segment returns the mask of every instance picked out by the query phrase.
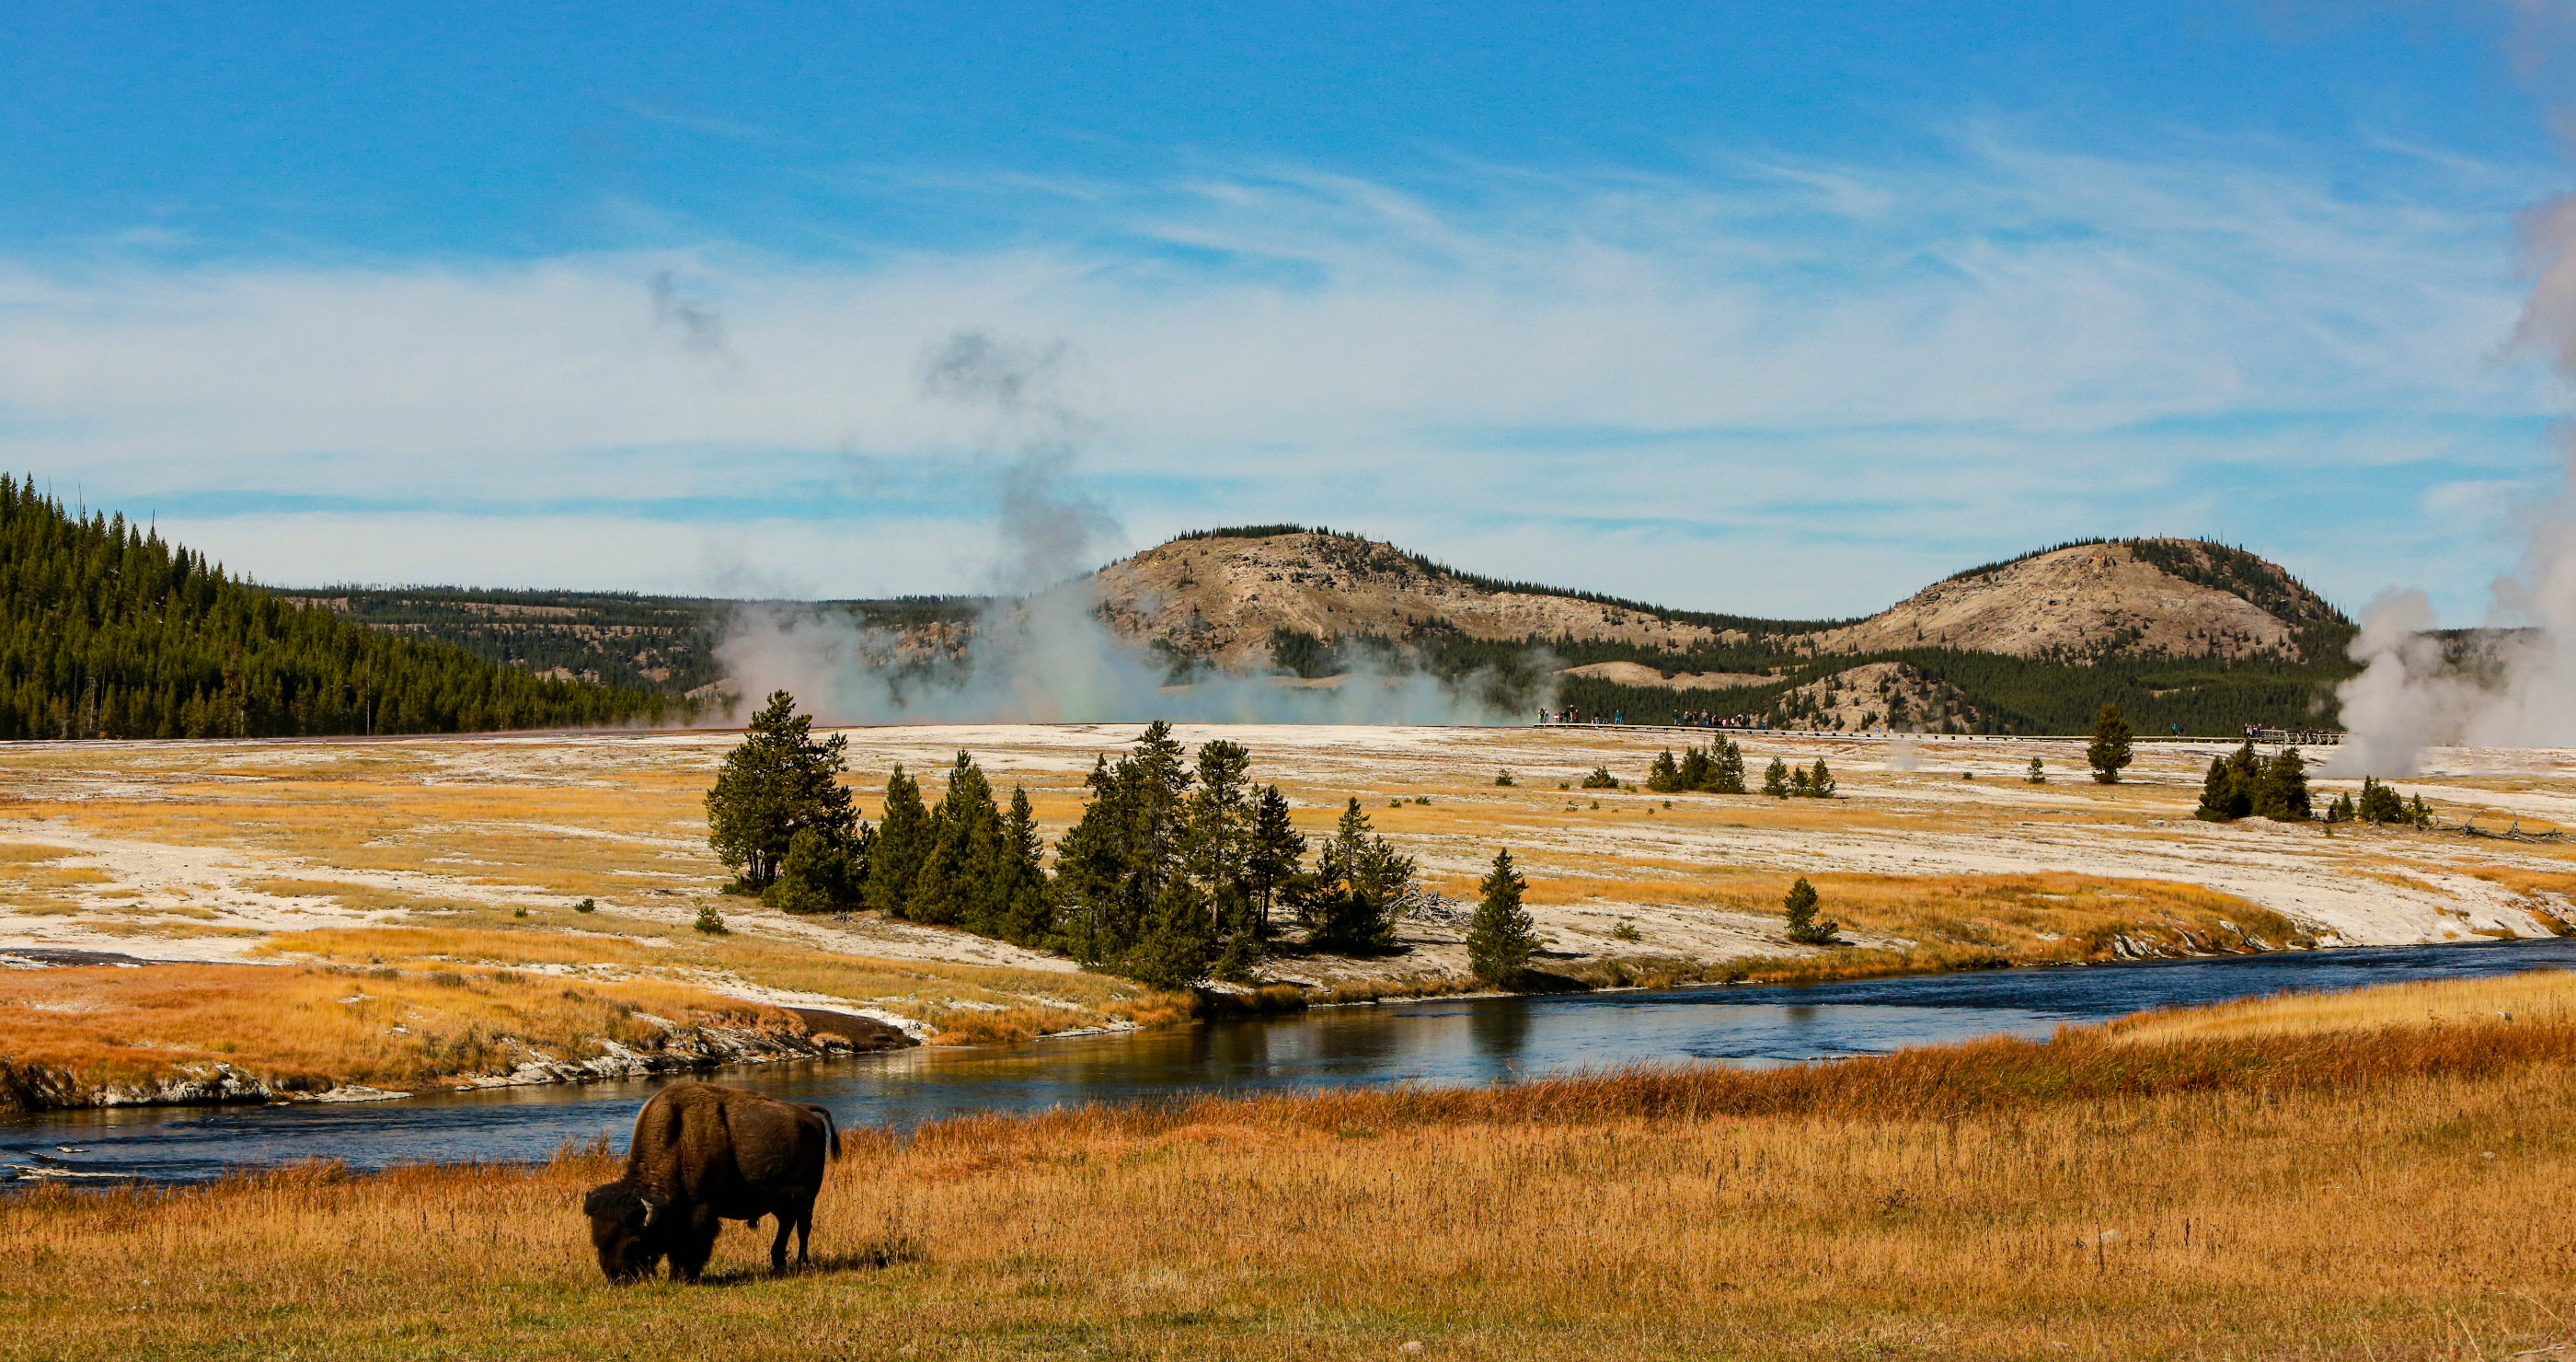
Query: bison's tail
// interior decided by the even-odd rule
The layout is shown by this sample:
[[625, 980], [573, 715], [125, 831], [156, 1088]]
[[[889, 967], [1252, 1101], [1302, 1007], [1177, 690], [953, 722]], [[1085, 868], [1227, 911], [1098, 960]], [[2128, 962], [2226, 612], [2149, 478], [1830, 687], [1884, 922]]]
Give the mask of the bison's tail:
[[827, 1133], [826, 1150], [828, 1159], [836, 1160], [839, 1156], [840, 1148], [836, 1125], [831, 1112], [823, 1106], [808, 1104], [807, 1109], [820, 1116], [826, 1126]]

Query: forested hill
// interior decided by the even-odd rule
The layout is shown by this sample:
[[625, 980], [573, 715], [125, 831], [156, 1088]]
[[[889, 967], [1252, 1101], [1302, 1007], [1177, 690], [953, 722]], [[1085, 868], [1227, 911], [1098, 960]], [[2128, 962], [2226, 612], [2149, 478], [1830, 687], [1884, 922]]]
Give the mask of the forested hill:
[[449, 646], [364, 629], [226, 575], [200, 555], [102, 513], [79, 518], [26, 483], [0, 475], [0, 738], [263, 736], [482, 731], [677, 719], [684, 705], [670, 696], [526, 675]]

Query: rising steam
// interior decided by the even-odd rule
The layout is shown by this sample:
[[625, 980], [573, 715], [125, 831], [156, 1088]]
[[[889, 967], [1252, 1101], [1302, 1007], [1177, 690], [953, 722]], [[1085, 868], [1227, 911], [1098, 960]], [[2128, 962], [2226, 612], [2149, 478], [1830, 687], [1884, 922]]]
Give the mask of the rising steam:
[[975, 621], [961, 656], [838, 615], [777, 605], [744, 610], [717, 653], [735, 692], [748, 698], [787, 688], [826, 724], [1139, 721], [1474, 724], [1492, 721], [1481, 675], [1451, 685], [1421, 674], [1357, 674], [1331, 687], [1292, 687], [1280, 678], [1219, 673], [1169, 686], [1167, 662], [1118, 638], [1093, 611], [1086, 571], [1122, 541], [1117, 520], [1072, 478], [1081, 440], [1093, 427], [1065, 393], [1066, 345], [1032, 345], [969, 330], [957, 334], [924, 357], [919, 384], [922, 400], [973, 410], [989, 422], [978, 456], [989, 476], [1001, 548], [983, 574], [997, 601]]
[[[2538, 510], [2519, 569], [2493, 584], [2489, 625], [2519, 627], [2488, 633], [2464, 654], [2447, 650], [2432, 630], [2435, 613], [2421, 590], [2384, 591], [2365, 611], [2350, 653], [2366, 670], [2337, 689], [2349, 738], [2326, 764], [2325, 774], [2398, 776], [2414, 773], [2423, 750], [2441, 746], [2576, 746], [2576, 445], [2563, 430], [2559, 438], [2568, 456], [2560, 495]], [[2525, 211], [2518, 226], [2525, 271], [2534, 280], [2512, 343], [2545, 353], [2562, 376], [2576, 379], [2576, 195], [2561, 195]]]

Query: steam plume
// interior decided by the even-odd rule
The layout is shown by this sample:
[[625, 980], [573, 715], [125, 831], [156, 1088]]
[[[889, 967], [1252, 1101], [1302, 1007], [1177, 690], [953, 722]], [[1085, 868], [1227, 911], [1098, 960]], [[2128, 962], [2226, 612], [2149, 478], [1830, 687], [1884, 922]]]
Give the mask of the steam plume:
[[983, 575], [999, 600], [976, 619], [962, 659], [924, 648], [919, 641], [811, 610], [771, 607], [744, 612], [717, 655], [742, 696], [787, 688], [826, 723], [1131, 721], [1155, 718], [1202, 722], [1477, 723], [1489, 721], [1481, 674], [1451, 686], [1421, 674], [1359, 674], [1331, 687], [1289, 687], [1276, 678], [1221, 673], [1170, 686], [1166, 662], [1121, 640], [1094, 613], [1084, 572], [1124, 538], [1113, 515], [1073, 478], [1080, 442], [1094, 427], [1066, 393], [1067, 346], [1037, 345], [965, 330], [931, 350], [920, 367], [921, 398], [978, 412], [989, 422], [978, 457], [988, 470], [1001, 549]]

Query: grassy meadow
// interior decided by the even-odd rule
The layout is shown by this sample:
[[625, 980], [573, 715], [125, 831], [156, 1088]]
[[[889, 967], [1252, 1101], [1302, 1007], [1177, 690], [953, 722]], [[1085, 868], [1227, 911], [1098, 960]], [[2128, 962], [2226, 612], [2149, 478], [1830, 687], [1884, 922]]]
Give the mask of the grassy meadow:
[[2576, 1339], [2576, 1224], [2566, 1190], [2576, 1130], [2576, 975], [2552, 973], [2242, 1003], [2064, 1031], [2050, 1044], [1996, 1040], [1761, 1073], [1719, 1068], [1608, 1074], [1471, 1090], [1371, 1090], [957, 1120], [898, 1139], [863, 1132], [833, 1171], [818, 1212], [815, 1270], [767, 1277], [764, 1234], [728, 1229], [709, 1285], [613, 1288], [598, 1279], [575, 1204], [614, 1164], [601, 1152], [570, 1151], [544, 1167], [419, 1167], [359, 1178], [321, 1165], [172, 1191], [41, 1189], [0, 1200], [0, 1357], [1189, 1358], [2553, 1358]]

